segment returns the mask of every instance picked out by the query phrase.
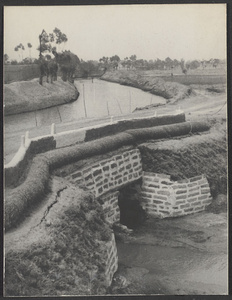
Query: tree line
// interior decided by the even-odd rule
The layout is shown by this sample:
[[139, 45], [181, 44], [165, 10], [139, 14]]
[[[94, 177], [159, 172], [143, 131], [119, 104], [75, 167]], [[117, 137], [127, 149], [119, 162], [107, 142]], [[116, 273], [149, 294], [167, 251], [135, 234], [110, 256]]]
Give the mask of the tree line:
[[[185, 75], [190, 69], [196, 69], [200, 67], [203, 69], [209, 66], [216, 68], [222, 62], [218, 59], [185, 61], [184, 59], [179, 60], [168, 57], [163, 60], [158, 58], [148, 60], [139, 58], [134, 54], [122, 59], [116, 54], [110, 57], [103, 56], [98, 60], [85, 60], [81, 59], [78, 63], [80, 68], [82, 77], [86, 77], [93, 73], [98, 73], [102, 70], [132, 69], [145, 70], [170, 70], [171, 74], [175, 68], [180, 68]], [[32, 45], [29, 41], [26, 47], [21, 43], [14, 47], [14, 51], [18, 53], [19, 61], [15, 60], [11, 60], [7, 54], [4, 54], [4, 64], [40, 64], [42, 58], [49, 62], [52, 58], [51, 54], [57, 53], [57, 51], [64, 50], [65, 45], [68, 40], [67, 36], [60, 29], [56, 28], [50, 33], [47, 33], [44, 29], [39, 36], [39, 46], [36, 48], [39, 52], [39, 58], [31, 58], [31, 51]], [[28, 56], [24, 57], [26, 49], [28, 50]], [[61, 51], [67, 54], [67, 52], [72, 53], [69, 51]]]

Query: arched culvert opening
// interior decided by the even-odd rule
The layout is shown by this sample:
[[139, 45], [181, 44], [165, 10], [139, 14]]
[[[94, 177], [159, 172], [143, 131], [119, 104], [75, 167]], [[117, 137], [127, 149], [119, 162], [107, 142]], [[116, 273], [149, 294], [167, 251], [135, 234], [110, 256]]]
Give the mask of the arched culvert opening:
[[134, 183], [130, 184], [119, 190], [118, 201], [118, 203], [120, 211], [120, 222], [121, 224], [126, 226], [131, 229], [135, 229], [144, 223], [147, 218], [147, 215], [145, 211], [141, 206], [140, 201], [141, 180], [139, 180]]

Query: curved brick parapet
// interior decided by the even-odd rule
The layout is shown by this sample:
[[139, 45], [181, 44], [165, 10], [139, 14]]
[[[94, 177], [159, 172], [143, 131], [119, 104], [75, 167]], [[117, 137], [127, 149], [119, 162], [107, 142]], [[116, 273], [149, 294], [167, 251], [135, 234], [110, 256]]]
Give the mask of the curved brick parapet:
[[140, 152], [138, 149], [132, 149], [113, 156], [109, 159], [102, 160], [98, 162], [91, 166], [85, 168], [79, 169], [68, 175], [66, 177], [70, 182], [76, 185], [80, 184], [85, 186], [88, 190], [92, 190], [95, 196], [98, 197], [112, 190], [118, 189], [124, 185], [139, 179], [142, 175], [142, 168]]

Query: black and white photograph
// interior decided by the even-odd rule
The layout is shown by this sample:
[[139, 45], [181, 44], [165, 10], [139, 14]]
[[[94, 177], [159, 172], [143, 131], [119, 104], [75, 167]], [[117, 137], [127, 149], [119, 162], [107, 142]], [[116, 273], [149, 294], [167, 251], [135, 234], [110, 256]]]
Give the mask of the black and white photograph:
[[192, 4], [49, 5], [4, 5], [3, 63], [4, 215], [4, 279], [3, 292], [5, 297], [25, 297], [169, 295], [228, 295], [228, 251], [228, 167], [227, 88], [227, 3]]

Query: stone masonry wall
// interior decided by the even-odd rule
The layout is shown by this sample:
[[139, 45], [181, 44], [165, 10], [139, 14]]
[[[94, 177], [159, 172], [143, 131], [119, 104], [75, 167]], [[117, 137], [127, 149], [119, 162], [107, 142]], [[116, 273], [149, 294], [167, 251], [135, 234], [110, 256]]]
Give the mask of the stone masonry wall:
[[69, 181], [76, 185], [81, 185], [88, 189], [92, 191], [97, 198], [106, 193], [112, 190], [115, 190], [125, 185], [138, 179], [142, 176], [142, 168], [140, 152], [138, 149], [133, 149], [111, 157], [110, 159], [106, 159], [85, 168], [80, 169], [74, 172], [66, 177]]
[[115, 223], [120, 221], [120, 210], [118, 204], [118, 196], [119, 192], [117, 191], [112, 191], [114, 192], [110, 192], [102, 196], [98, 199], [98, 202], [102, 205], [105, 217], [107, 222], [108, 222], [111, 224]]
[[105, 246], [106, 256], [106, 273], [105, 271], [106, 276], [106, 280], [109, 286], [110, 284], [111, 286], [113, 276], [116, 271], [118, 267], [118, 260], [117, 249], [116, 245], [115, 238], [114, 234], [112, 232], [112, 237], [111, 241], [107, 242]]
[[212, 202], [209, 185], [207, 180], [204, 175], [197, 176], [189, 179], [180, 180], [175, 182], [170, 180], [170, 176], [163, 174], [157, 174], [149, 172], [143, 172], [143, 180], [141, 196], [141, 204], [148, 214], [161, 218], [169, 217], [173, 217], [185, 215], [202, 211]]

